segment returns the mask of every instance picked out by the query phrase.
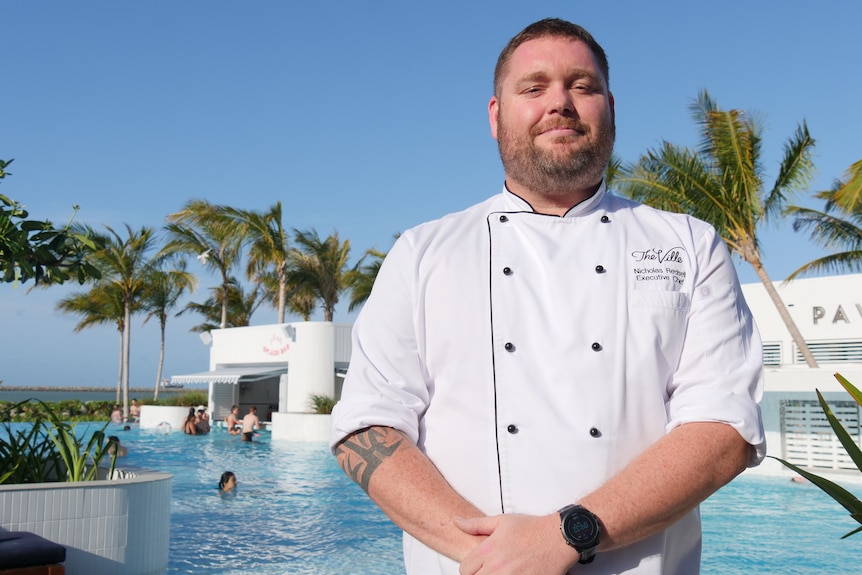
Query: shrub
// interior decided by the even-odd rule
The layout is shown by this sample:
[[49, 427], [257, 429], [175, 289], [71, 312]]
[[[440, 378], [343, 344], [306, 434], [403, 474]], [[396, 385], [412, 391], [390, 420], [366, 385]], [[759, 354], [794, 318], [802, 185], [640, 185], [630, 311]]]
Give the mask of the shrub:
[[[92, 433], [86, 444], [75, 430], [75, 424], [62, 421], [60, 416], [48, 405], [38, 400], [27, 400], [4, 409], [0, 416], [4, 422], [0, 427], [5, 433], [0, 432], [0, 483], [40, 483], [50, 481], [76, 482], [98, 479], [98, 466], [106, 456], [110, 458], [109, 478], [113, 474], [117, 454], [109, 454], [108, 450], [114, 442], [106, 440], [105, 430], [107, 422], [99, 429]], [[25, 429], [12, 430], [11, 412], [36, 414], [31, 426]]]
[[166, 397], [155, 402], [147, 402], [147, 404], [152, 404], [178, 406], [188, 406], [207, 405], [209, 400], [208, 395], [208, 391], [204, 390], [195, 390], [193, 391], [187, 391], [179, 393], [175, 393], [165, 394]]
[[321, 414], [330, 414], [337, 401], [334, 397], [323, 395], [312, 394], [309, 401], [309, 405], [314, 411], [314, 413]]

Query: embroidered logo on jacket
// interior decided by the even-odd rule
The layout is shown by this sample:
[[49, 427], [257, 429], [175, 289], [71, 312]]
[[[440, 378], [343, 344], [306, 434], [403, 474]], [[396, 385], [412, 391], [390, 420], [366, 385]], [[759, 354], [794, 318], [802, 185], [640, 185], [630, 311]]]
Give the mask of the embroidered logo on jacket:
[[657, 282], [670, 283], [678, 289], [686, 280], [688, 264], [688, 256], [684, 248], [676, 246], [668, 249], [654, 248], [633, 251], [631, 255], [634, 262], [633, 271], [635, 282], [646, 282], [650, 284]]

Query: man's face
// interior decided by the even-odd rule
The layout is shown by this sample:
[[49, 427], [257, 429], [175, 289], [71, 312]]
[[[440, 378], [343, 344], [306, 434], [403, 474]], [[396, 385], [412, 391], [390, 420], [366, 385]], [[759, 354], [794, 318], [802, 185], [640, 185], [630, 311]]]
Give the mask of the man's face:
[[512, 54], [507, 71], [501, 80], [498, 94], [491, 99], [489, 110], [492, 134], [497, 140], [508, 183], [513, 192], [528, 191], [537, 194], [550, 195], [563, 194], [597, 185], [602, 178], [613, 148], [615, 134], [613, 97], [589, 47], [582, 42], [560, 37], [545, 37], [524, 42]]

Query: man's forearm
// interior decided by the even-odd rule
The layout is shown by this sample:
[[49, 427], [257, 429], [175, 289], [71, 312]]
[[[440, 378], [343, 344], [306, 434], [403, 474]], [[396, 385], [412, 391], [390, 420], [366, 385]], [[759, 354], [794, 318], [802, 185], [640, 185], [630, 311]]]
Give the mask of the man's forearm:
[[[579, 502], [601, 519], [604, 532], [600, 537], [599, 553], [623, 547], [650, 536], [673, 524], [714, 491], [738, 474], [747, 464], [751, 448], [732, 427], [721, 423], [690, 423], [677, 428], [643, 453], [617, 475]], [[480, 571], [491, 573], [563, 573], [577, 561], [577, 555], [565, 542], [559, 531], [560, 518], [557, 512], [541, 516], [503, 515], [458, 523], [465, 532], [489, 537], [477, 549], [461, 562], [461, 573], [472, 574]]]
[[394, 523], [433, 549], [459, 561], [484, 538], [466, 534], [453, 524], [453, 517], [479, 517], [483, 514], [454, 490], [424, 453], [402, 432], [388, 427], [375, 426], [358, 431], [344, 439], [336, 448], [337, 461], [346, 474], [366, 492]]
[[749, 460], [751, 447], [731, 426], [722, 423], [702, 422], [682, 425], [653, 445], [616, 476], [598, 489], [580, 500], [581, 504], [597, 515], [605, 526], [599, 551], [623, 547], [658, 532], [674, 523], [703, 500], [744, 470]]

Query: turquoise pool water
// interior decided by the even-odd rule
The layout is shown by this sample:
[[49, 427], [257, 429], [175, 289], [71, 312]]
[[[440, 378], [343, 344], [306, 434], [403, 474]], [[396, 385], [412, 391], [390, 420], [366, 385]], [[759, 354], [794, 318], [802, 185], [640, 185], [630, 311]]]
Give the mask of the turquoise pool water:
[[[403, 573], [399, 531], [338, 468], [325, 445], [270, 440], [266, 431], [250, 445], [218, 428], [206, 436], [186, 436], [175, 431], [166, 435], [154, 430], [129, 430], [111, 429], [130, 450], [124, 463], [173, 473], [169, 574], [260, 575], [304, 574], [311, 575], [389, 575]], [[788, 479], [743, 475], [702, 504], [704, 532], [703, 575], [754, 575], [851, 574], [862, 570], [862, 533], [845, 540], [839, 538], [857, 525], [843, 509], [812, 485], [791, 483]], [[221, 497], [216, 487], [222, 471], [234, 471], [240, 481], [236, 496]], [[860, 483], [847, 484], [858, 495]]]

